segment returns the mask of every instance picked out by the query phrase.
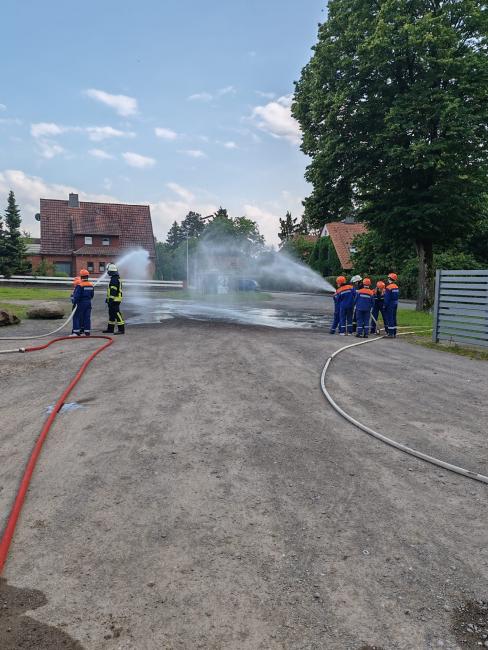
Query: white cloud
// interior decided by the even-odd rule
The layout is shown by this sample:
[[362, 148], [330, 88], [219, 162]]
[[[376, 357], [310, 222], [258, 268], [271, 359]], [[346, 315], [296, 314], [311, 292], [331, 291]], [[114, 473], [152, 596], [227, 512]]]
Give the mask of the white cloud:
[[201, 158], [207, 158], [206, 154], [202, 151], [198, 149], [191, 149], [189, 150], [183, 150], [179, 152], [196, 159]]
[[110, 126], [105, 126], [101, 127], [97, 126], [98, 127], [86, 127], [85, 131], [88, 133], [89, 139], [95, 142], [101, 141], [105, 139], [116, 137], [129, 137], [131, 138], [135, 136], [134, 132], [121, 131]]
[[124, 95], [119, 95], [111, 94], [101, 90], [93, 89], [86, 89], [85, 95], [112, 108], [121, 116], [126, 117], [136, 114], [138, 110], [138, 104], [136, 99], [132, 97]]
[[230, 85], [223, 88], [219, 89], [217, 93], [219, 97], [220, 96], [231, 95], [235, 95], [237, 91], [236, 90], [234, 86]]
[[55, 123], [50, 123], [43, 122], [39, 123], [35, 123], [31, 124], [30, 130], [31, 134], [34, 138], [39, 138], [47, 136], [55, 136], [64, 133], [72, 128], [59, 125]]
[[191, 202], [182, 199], [178, 201], [164, 200], [150, 204], [154, 232], [157, 238], [164, 241], [168, 231], [175, 220], [181, 222], [191, 209], [205, 216], [214, 213], [217, 209], [219, 205], [209, 203], [204, 200], [193, 198]]
[[189, 96], [188, 99], [191, 101], [197, 101], [208, 102], [212, 100], [213, 98], [212, 94], [211, 94], [207, 92], [203, 92], [199, 93], [196, 93]]
[[4, 111], [8, 108], [7, 107], [5, 104], [1, 103], [0, 103], [0, 111]]
[[172, 141], [177, 139], [178, 138], [178, 134], [174, 131], [170, 129], [160, 127], [156, 127], [155, 130], [156, 137], [166, 140]]
[[35, 221], [34, 216], [39, 210], [39, 198], [67, 199], [70, 192], [78, 193], [82, 201], [119, 202], [115, 197], [103, 194], [94, 194], [81, 191], [77, 188], [60, 184], [48, 183], [39, 177], [31, 176], [20, 170], [5, 170], [0, 173], [0, 204], [5, 204], [10, 189], [14, 191], [16, 198], [21, 210], [22, 220], [22, 227], [35, 234], [39, 232], [39, 223]]
[[122, 156], [127, 164], [133, 167], [139, 168], [143, 168], [152, 167], [156, 163], [155, 159], [132, 152], [123, 152]]
[[110, 154], [104, 150], [96, 148], [88, 150], [90, 151], [87, 152], [92, 156], [97, 158], [106, 160], [110, 159], [114, 159], [114, 156]]
[[166, 184], [169, 189], [175, 193], [181, 198], [190, 203], [195, 198], [193, 193], [187, 189], [180, 185], [174, 182], [170, 182]]
[[38, 142], [38, 146], [42, 157], [46, 159], [51, 159], [65, 152], [65, 150], [62, 146], [55, 142], [47, 140], [41, 139]]
[[268, 243], [277, 244], [279, 240], [278, 236], [279, 226], [279, 216], [273, 212], [255, 205], [249, 204], [245, 204], [243, 207], [244, 214], [249, 218], [257, 222], [260, 231], [264, 236]]
[[294, 144], [300, 143], [300, 129], [298, 123], [291, 114], [291, 108], [292, 96], [288, 95], [279, 98], [263, 106], [258, 106], [254, 108], [251, 119], [253, 120], [258, 128], [276, 138], [283, 138]]
[[31, 124], [31, 135], [36, 139], [53, 136], [61, 135], [70, 132], [83, 132], [87, 134], [90, 140], [95, 141], [100, 141], [108, 138], [117, 137], [134, 137], [136, 133], [124, 131], [108, 126], [96, 126], [86, 127], [61, 125], [54, 123], [41, 122]]
[[228, 141], [223, 143], [223, 146], [228, 149], [233, 150], [238, 149], [238, 145], [233, 141]]

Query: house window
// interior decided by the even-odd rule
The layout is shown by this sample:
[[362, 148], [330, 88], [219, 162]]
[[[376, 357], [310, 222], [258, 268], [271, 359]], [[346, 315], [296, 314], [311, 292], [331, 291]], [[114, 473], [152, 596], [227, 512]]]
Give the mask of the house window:
[[92, 245], [93, 242], [92, 237], [93, 236], [85, 236], [85, 245]]
[[352, 255], [353, 254], [357, 253], [357, 247], [355, 246], [351, 246], [349, 247], [349, 251]]
[[102, 245], [107, 246], [111, 245], [110, 244], [110, 239], [108, 237], [104, 237], [103, 239], [102, 237]]
[[94, 263], [92, 262], [87, 262], [87, 269], [89, 273], [93, 273], [94, 271]]
[[99, 262], [99, 272], [104, 273], [106, 269], [106, 267], [105, 262]]

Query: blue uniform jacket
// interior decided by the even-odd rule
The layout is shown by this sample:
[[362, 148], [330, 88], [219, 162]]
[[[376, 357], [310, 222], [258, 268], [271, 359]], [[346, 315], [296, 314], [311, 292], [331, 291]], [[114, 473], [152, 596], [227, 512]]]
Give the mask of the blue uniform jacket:
[[339, 305], [341, 309], [348, 309], [354, 307], [356, 295], [356, 291], [351, 284], [346, 284], [337, 289], [338, 299]]
[[356, 309], [358, 311], [369, 311], [373, 308], [374, 295], [374, 291], [368, 288], [364, 287], [357, 292]]
[[394, 306], [398, 306], [399, 294], [399, 288], [395, 283], [391, 283], [386, 286], [384, 298], [384, 303], [385, 307]]
[[78, 305], [78, 304], [87, 303], [91, 302], [94, 296], [94, 289], [92, 283], [85, 281], [76, 287], [73, 294], [73, 304]]

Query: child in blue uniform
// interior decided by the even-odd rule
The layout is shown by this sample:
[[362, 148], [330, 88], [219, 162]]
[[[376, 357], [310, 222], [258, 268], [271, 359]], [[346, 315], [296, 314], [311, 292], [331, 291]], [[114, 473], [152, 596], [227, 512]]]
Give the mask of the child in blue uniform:
[[363, 287], [357, 291], [356, 302], [357, 328], [356, 337], [361, 337], [368, 338], [369, 332], [369, 327], [371, 316], [371, 311], [373, 306], [374, 292], [371, 288], [371, 281], [368, 277], [363, 280]]
[[338, 276], [336, 280], [337, 289], [333, 297], [334, 305], [334, 312], [333, 321], [329, 333], [334, 334], [339, 325], [340, 319], [339, 291], [342, 286], [346, 283], [346, 278], [343, 276]]
[[80, 336], [82, 331], [88, 337], [91, 333], [91, 318], [92, 300], [94, 296], [94, 290], [93, 285], [89, 280], [89, 275], [87, 270], [83, 269], [80, 272], [80, 282], [74, 289], [72, 301], [77, 307], [74, 317], [73, 330], [73, 335]]
[[376, 289], [375, 294], [373, 300], [373, 306], [371, 314], [371, 332], [376, 332], [380, 330], [378, 322], [379, 314], [381, 314], [386, 333], [388, 333], [387, 321], [384, 306], [384, 296], [386, 284], [381, 280], [376, 283]]
[[348, 283], [343, 285], [338, 289], [339, 315], [339, 325], [340, 335], [343, 336], [347, 334], [352, 334], [353, 328], [353, 315], [356, 292], [352, 284]]
[[388, 283], [385, 289], [384, 305], [388, 331], [387, 337], [395, 338], [397, 334], [397, 312], [399, 297], [399, 289], [397, 284], [398, 276], [394, 273], [390, 273], [388, 276]]

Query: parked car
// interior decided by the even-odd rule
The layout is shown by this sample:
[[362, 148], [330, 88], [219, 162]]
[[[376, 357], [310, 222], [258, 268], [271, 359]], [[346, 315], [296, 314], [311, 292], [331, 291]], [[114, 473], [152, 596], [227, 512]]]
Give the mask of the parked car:
[[240, 278], [238, 282], [238, 290], [241, 291], [259, 291], [260, 289], [258, 282], [252, 279], [248, 278]]

